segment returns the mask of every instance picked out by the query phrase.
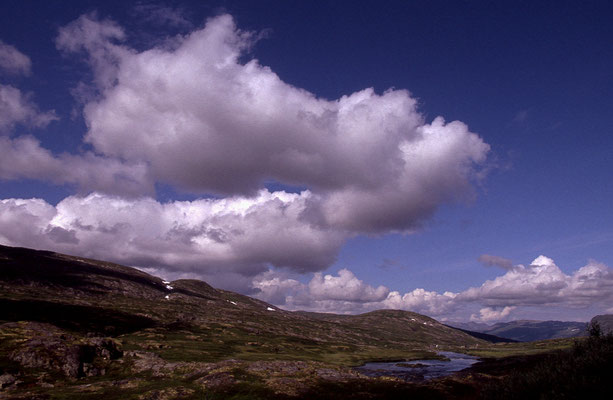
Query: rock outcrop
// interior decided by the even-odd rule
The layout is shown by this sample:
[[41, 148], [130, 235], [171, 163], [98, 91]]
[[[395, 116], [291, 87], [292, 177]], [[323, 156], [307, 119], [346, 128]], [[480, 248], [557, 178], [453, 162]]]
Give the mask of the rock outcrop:
[[116, 359], [122, 356], [121, 346], [117, 340], [111, 338], [97, 337], [78, 337], [50, 324], [34, 322], [14, 322], [0, 325], [0, 329], [5, 336], [12, 337], [12, 350], [7, 357], [12, 361], [18, 363], [22, 368], [39, 369], [49, 372], [60, 373], [69, 378], [104, 375], [105, 371], [104, 366], [108, 361]]

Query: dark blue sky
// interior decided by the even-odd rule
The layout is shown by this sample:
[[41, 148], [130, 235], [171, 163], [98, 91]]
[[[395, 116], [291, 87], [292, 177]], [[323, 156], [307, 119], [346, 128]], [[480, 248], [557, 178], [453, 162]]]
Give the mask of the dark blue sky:
[[[502, 269], [486, 267], [476, 260], [483, 254], [495, 255], [526, 266], [541, 253], [553, 259], [562, 271], [569, 275], [592, 259], [613, 267], [613, 160], [611, 153], [613, 146], [613, 4], [605, 1], [490, 2], [486, 1], [300, 1], [184, 1], [171, 4], [183, 19], [173, 24], [147, 17], [147, 7], [163, 7], [162, 3], [111, 1], [6, 1], [0, 14], [0, 39], [32, 59], [30, 76], [0, 75], [1, 82], [29, 93], [41, 111], [54, 109], [59, 119], [42, 129], [19, 125], [11, 135], [32, 134], [52, 153], [80, 154], [94, 148], [82, 140], [88, 130], [71, 90], [80, 82], [90, 82], [92, 71], [82, 58], [56, 50], [58, 30], [85, 13], [96, 12], [99, 19], [112, 19], [127, 32], [126, 45], [139, 52], [161, 44], [170, 37], [203, 28], [207, 18], [229, 13], [240, 30], [262, 33], [262, 37], [243, 57], [269, 67], [284, 82], [330, 101], [371, 86], [379, 95], [389, 89], [407, 89], [418, 102], [418, 109], [428, 123], [440, 114], [447, 122], [460, 120], [492, 147], [485, 165], [487, 176], [474, 184], [474, 198], [442, 206], [412, 234], [384, 233], [371, 236], [366, 232], [350, 237], [325, 273], [333, 274], [345, 267], [366, 283], [404, 292], [420, 287], [430, 291], [461, 291], [503, 274]], [[80, 190], [75, 186], [27, 179], [0, 180], [0, 198], [42, 198], [53, 205]], [[171, 184], [156, 182], [156, 198], [163, 202], [207, 197], [211, 193], [187, 191]], [[558, 314], [583, 320], [582, 310]], [[287, 185], [275, 184], [268, 189], [288, 189]], [[296, 278], [308, 283], [310, 274]]]

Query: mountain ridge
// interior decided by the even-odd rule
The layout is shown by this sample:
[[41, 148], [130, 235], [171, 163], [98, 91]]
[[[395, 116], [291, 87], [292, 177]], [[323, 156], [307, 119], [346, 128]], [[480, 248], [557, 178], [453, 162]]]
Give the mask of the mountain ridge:
[[[375, 348], [370, 343], [390, 342], [398, 355], [416, 350], [425, 351], [433, 344], [444, 346], [479, 345], [482, 341], [447, 327], [428, 317], [407, 311], [393, 310], [381, 310], [354, 316], [323, 314], [317, 319], [307, 313], [286, 311], [263, 301], [236, 293], [214, 288], [205, 282], [185, 279], [169, 282], [136, 269], [112, 263], [45, 251], [0, 246], [1, 288], [0, 301], [6, 305], [0, 312], [0, 319], [8, 322], [26, 318], [35, 322], [56, 323], [75, 332], [108, 334], [114, 336], [127, 335], [147, 329], [163, 329], [173, 323], [198, 328], [227, 324], [249, 336], [249, 329], [287, 338], [316, 338], [323, 343], [336, 342]], [[105, 317], [98, 323], [87, 314]], [[276, 356], [283, 356], [283, 352], [276, 352]], [[378, 325], [379, 329], [374, 329], [372, 325]]]
[[587, 323], [570, 321], [553, 321], [525, 320], [515, 320], [507, 322], [501, 322], [491, 325], [468, 323], [450, 323], [449, 325], [462, 329], [514, 340], [521, 342], [526, 342], [553, 339], [557, 339], [587, 336]]

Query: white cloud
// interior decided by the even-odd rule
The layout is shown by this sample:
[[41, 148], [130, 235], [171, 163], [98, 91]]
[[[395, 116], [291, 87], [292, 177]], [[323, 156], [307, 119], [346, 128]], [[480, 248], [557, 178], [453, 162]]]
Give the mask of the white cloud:
[[560, 296], [567, 298], [572, 305], [581, 307], [589, 305], [596, 299], [609, 302], [609, 304], [613, 303], [613, 270], [605, 265], [590, 259], [588, 264], [575, 272], [570, 277], [567, 287], [561, 290]]
[[432, 291], [427, 291], [421, 288], [419, 288], [402, 295], [396, 291], [390, 293], [388, 297], [382, 302], [384, 308], [408, 310], [433, 316], [438, 316], [447, 314], [457, 307], [454, 301], [456, 294], [451, 292], [446, 292], [442, 294]]
[[253, 281], [252, 286], [260, 291], [256, 295], [258, 298], [276, 305], [281, 306], [286, 305], [288, 296], [294, 296], [298, 293], [303, 292], [308, 288], [296, 279], [288, 278], [285, 274], [270, 270], [257, 276]]
[[[416, 102], [405, 90], [389, 90], [379, 96], [370, 88], [330, 102], [284, 82], [273, 72], [253, 59], [242, 65], [239, 60], [253, 43], [254, 34], [237, 30], [231, 17], [226, 15], [209, 20], [204, 28], [179, 39], [170, 47], [156, 47], [140, 53], [121, 44], [125, 37], [125, 31], [111, 20], [97, 20], [96, 14], [88, 14], [60, 29], [56, 46], [63, 51], [86, 54], [98, 93], [84, 108], [88, 130], [85, 140], [93, 145], [95, 151], [76, 155], [54, 155], [32, 138], [25, 136], [2, 140], [4, 158], [0, 163], [0, 179], [36, 179], [78, 186], [81, 193], [93, 191], [131, 196], [150, 195], [157, 181], [202, 193], [240, 194], [254, 197], [267, 180], [310, 188], [302, 217], [323, 231], [330, 230], [343, 237], [359, 233], [412, 232], [441, 205], [469, 194], [477, 165], [484, 162], [489, 146], [460, 122], [445, 123], [440, 117], [427, 125], [416, 109]], [[1, 91], [0, 127], [9, 131], [18, 123], [44, 126], [56, 117], [52, 113], [40, 113], [17, 89], [6, 86]]]
[[98, 20], [96, 13], [90, 13], [82, 16], [59, 30], [56, 45], [58, 49], [67, 52], [85, 52], [88, 56], [88, 62], [93, 71], [95, 84], [101, 89], [112, 87], [116, 82], [117, 64], [121, 58], [127, 56], [129, 50], [115, 43], [124, 39], [126, 35], [123, 29], [112, 20]]
[[369, 311], [375, 308], [381, 308], [381, 302], [387, 298], [390, 289], [383, 286], [374, 287], [357, 278], [349, 269], [341, 269], [336, 276], [328, 274], [315, 273], [307, 285], [287, 276], [287, 274], [271, 270], [257, 276], [254, 280], [253, 286], [259, 290], [256, 297], [291, 310], [302, 310], [326, 312], [356, 313]]
[[[86, 197], [70, 196], [54, 207], [40, 200], [28, 200], [10, 199], [1, 201], [0, 243], [43, 248], [102, 259], [108, 259], [130, 265], [162, 268], [169, 271], [192, 272], [204, 276], [219, 273], [232, 273], [252, 277], [268, 269], [269, 265], [284, 267], [298, 273], [321, 270], [333, 262], [344, 238], [337, 233], [313, 226], [301, 216], [311, 195], [308, 191], [300, 194], [273, 193], [263, 190], [254, 198], [237, 197], [183, 202], [160, 203], [150, 198], [143, 198], [130, 200], [101, 194], [92, 194]], [[15, 223], [20, 220], [29, 222]]]
[[37, 248], [42, 242], [49, 241], [45, 237], [45, 233], [48, 228], [48, 223], [54, 216], [56, 212], [55, 208], [41, 199], [30, 199], [26, 200], [18, 199], [6, 199], [0, 201], [0, 243], [10, 245]]
[[90, 15], [83, 16], [60, 31], [58, 47], [67, 51], [87, 51], [101, 96], [85, 105], [84, 114], [89, 128], [85, 139], [99, 152], [107, 156], [149, 165], [153, 179], [200, 193], [241, 194], [253, 195], [267, 180], [306, 187], [318, 195], [317, 203], [312, 205], [312, 217], [329, 226], [360, 232], [411, 231], [431, 215], [441, 203], [452, 201], [470, 193], [470, 180], [474, 178], [476, 165], [484, 162], [489, 146], [460, 122], [445, 123], [441, 117], [426, 125], [416, 109], [416, 102], [405, 90], [389, 90], [379, 96], [370, 88], [330, 102], [284, 82], [272, 71], [255, 60], [242, 64], [239, 60], [253, 43], [255, 34], [238, 30], [230, 16], [226, 15], [209, 20], [205, 27], [177, 40], [172, 46], [156, 47], [140, 53], [118, 43], [125, 35], [122, 29], [111, 21], [99, 21]]
[[43, 148], [37, 140], [30, 136], [21, 136], [15, 139], [0, 136], [0, 149], [2, 156], [0, 160], [0, 179], [10, 180], [23, 179], [33, 179], [55, 183], [77, 185], [82, 191], [95, 190], [134, 196], [153, 192], [153, 183], [144, 164], [127, 164], [115, 159], [98, 156], [90, 152], [80, 155], [63, 154], [56, 156], [49, 151]]
[[352, 272], [347, 269], [341, 269], [338, 273], [337, 277], [330, 275], [323, 275], [320, 273], [316, 273], [308, 285], [310, 295], [319, 300], [339, 300], [361, 302], [373, 302], [380, 301], [386, 298], [390, 290], [382, 285], [375, 288], [358, 279]]
[[468, 302], [477, 302], [498, 310], [508, 307], [535, 306], [541, 306], [586, 307], [594, 305], [610, 304], [613, 300], [613, 270], [605, 265], [593, 261], [569, 275], [562, 272], [552, 259], [544, 256], [538, 256], [529, 266], [517, 265], [503, 275], [485, 282], [479, 287], [471, 288], [457, 295], [457, 301]]
[[[470, 315], [470, 320], [488, 322], [508, 318], [512, 311], [529, 307], [609, 309], [613, 301], [613, 269], [593, 260], [570, 275], [562, 272], [549, 257], [539, 256], [528, 266], [518, 265], [492, 280], [458, 293], [448, 292], [440, 293], [419, 288], [402, 294], [384, 286], [372, 287], [347, 269], [340, 270], [336, 276], [317, 272], [331, 265], [345, 238], [343, 234], [310, 223], [303, 215], [313, 194], [307, 191], [297, 195], [263, 190], [255, 197], [236, 197], [179, 202], [160, 203], [150, 198], [128, 199], [99, 194], [84, 197], [72, 196], [63, 200], [55, 207], [39, 199], [14, 199], [0, 200], [0, 243], [47, 249], [114, 261], [147, 268], [151, 272], [174, 277], [198, 277], [220, 286], [251, 294], [285, 308], [329, 312], [359, 313], [381, 308], [409, 310], [444, 319]], [[306, 285], [293, 278], [291, 274], [303, 274], [309, 271], [316, 272]], [[480, 307], [479, 312], [469, 315], [474, 306]]]
[[558, 268], [551, 259], [544, 256], [540, 256], [528, 266], [518, 265], [513, 268], [503, 275], [487, 281], [477, 288], [471, 288], [461, 294], [460, 298], [468, 301], [477, 299], [491, 306], [541, 304], [554, 303], [560, 301], [560, 291], [568, 286], [569, 277]]
[[[519, 265], [510, 269], [503, 275], [485, 282], [480, 286], [457, 293], [449, 292], [440, 293], [419, 288], [403, 293], [381, 286], [375, 288], [360, 280], [348, 269], [340, 270], [338, 276], [315, 274], [309, 284], [305, 285], [286, 277], [281, 277], [270, 271], [256, 279], [255, 287], [263, 290], [258, 297], [289, 309], [329, 312], [360, 313], [382, 308], [408, 310], [447, 320], [451, 319], [458, 320], [469, 318], [473, 321], [490, 322], [509, 318], [514, 310], [518, 311], [534, 306], [547, 309], [581, 309], [592, 308], [607, 312], [613, 302], [613, 269], [593, 260], [570, 275], [564, 274], [549, 257], [539, 256], [528, 266]], [[477, 313], [472, 313], [475, 307], [481, 308]]]
[[0, 40], [0, 70], [13, 74], [17, 74], [29, 75], [31, 72], [31, 61], [29, 57], [22, 53], [13, 46], [7, 44]]
[[479, 310], [479, 315], [473, 313], [470, 318], [470, 321], [477, 322], [492, 322], [507, 318], [510, 314], [516, 307], [507, 306], [500, 309], [495, 309], [490, 307], [486, 307]]
[[40, 112], [38, 108], [30, 99], [31, 96], [25, 95], [18, 89], [12, 86], [0, 84], [0, 135], [7, 134], [18, 124], [40, 128], [47, 126], [50, 122], [58, 119], [54, 111]]
[[441, 294], [420, 289], [416, 289], [403, 295], [384, 286], [374, 287], [357, 278], [353, 272], [347, 269], [341, 269], [336, 276], [328, 274], [315, 273], [308, 284], [303, 284], [298, 281], [273, 271], [269, 271], [254, 278], [254, 287], [262, 291], [255, 295], [261, 299], [291, 310], [302, 310], [324, 312], [361, 313], [383, 308], [408, 310], [434, 316], [443, 316], [458, 308], [454, 302], [456, 294], [449, 292]]
[[[53, 110], [42, 112], [31, 100], [31, 96], [12, 86], [0, 84], [0, 153], [0, 179], [7, 180], [30, 179], [45, 181], [61, 185], [67, 184], [76, 186], [83, 192], [95, 190], [107, 193], [133, 196], [153, 193], [153, 183], [147, 166], [143, 163], [124, 162], [115, 158], [103, 157], [92, 152], [87, 152], [77, 155], [65, 154], [55, 155], [41, 146], [38, 140], [28, 135], [21, 135], [11, 139], [18, 125], [34, 128], [44, 128], [51, 122], [59, 119]], [[0, 54], [3, 48], [0, 42]]]

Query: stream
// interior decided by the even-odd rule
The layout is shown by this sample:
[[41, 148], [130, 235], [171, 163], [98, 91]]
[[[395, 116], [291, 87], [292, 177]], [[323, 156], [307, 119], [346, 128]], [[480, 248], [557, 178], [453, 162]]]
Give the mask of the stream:
[[447, 376], [464, 369], [479, 361], [479, 357], [470, 356], [465, 354], [441, 351], [436, 354], [449, 358], [449, 361], [435, 360], [415, 360], [404, 362], [377, 362], [367, 363], [354, 369], [365, 375], [373, 377], [384, 376], [391, 376], [403, 379], [407, 381], [417, 382]]

